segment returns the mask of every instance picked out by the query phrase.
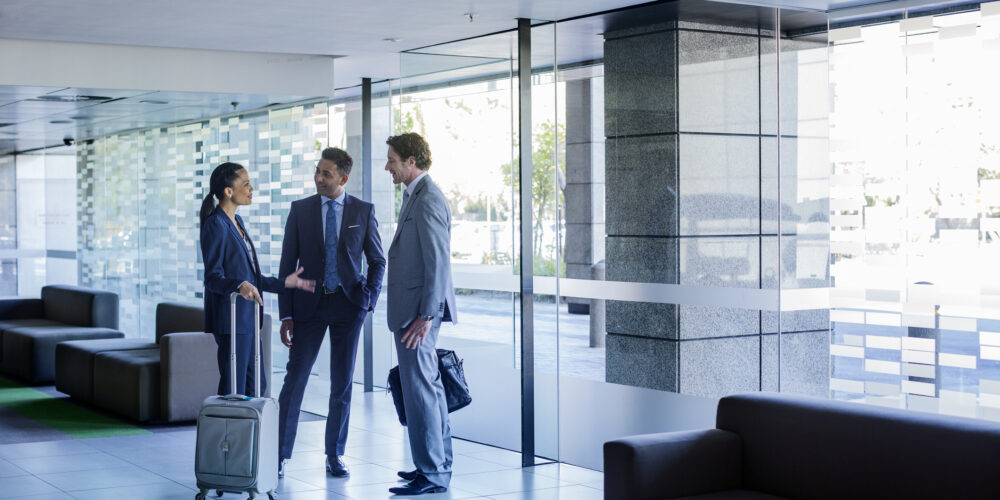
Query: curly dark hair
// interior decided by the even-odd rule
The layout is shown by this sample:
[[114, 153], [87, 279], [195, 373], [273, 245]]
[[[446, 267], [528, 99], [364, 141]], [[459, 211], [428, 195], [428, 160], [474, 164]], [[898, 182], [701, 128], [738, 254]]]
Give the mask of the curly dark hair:
[[411, 157], [415, 159], [416, 166], [421, 170], [428, 171], [432, 163], [431, 153], [427, 141], [417, 133], [410, 132], [399, 135], [389, 137], [386, 142], [404, 161]]

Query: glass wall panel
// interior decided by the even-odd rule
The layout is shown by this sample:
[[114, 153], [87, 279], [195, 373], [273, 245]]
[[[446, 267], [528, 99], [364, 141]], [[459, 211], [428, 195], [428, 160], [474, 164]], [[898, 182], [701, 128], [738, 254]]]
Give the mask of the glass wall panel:
[[[560, 459], [565, 462], [602, 469], [601, 443], [623, 435], [712, 427], [718, 398], [737, 392], [823, 387], [826, 379], [828, 323], [809, 314], [823, 305], [794, 294], [782, 301], [782, 288], [819, 288], [818, 295], [826, 291], [824, 216], [825, 142], [823, 96], [826, 86], [815, 72], [825, 67], [824, 43], [800, 42], [801, 13], [779, 30], [777, 10], [731, 4], [725, 18], [695, 2], [647, 6], [558, 24], [559, 79], [566, 87], [560, 117], [566, 125], [565, 207], [561, 222], [566, 271], [557, 286], [568, 308], [559, 314], [559, 431]], [[819, 345], [798, 345], [802, 311], [813, 321]], [[779, 368], [791, 356], [796, 366], [820, 360], [817, 373]], [[806, 135], [818, 145], [798, 146], [799, 136]], [[810, 216], [820, 227], [808, 226]]]
[[[831, 194], [831, 248], [834, 282], [831, 316], [833, 322], [831, 389], [835, 398], [929, 411], [1000, 420], [997, 384], [998, 377], [996, 288], [997, 216], [1000, 194], [996, 189], [998, 145], [994, 131], [1000, 107], [990, 82], [996, 78], [995, 58], [1000, 27], [997, 17], [974, 10], [955, 14], [912, 14], [900, 21], [831, 30], [830, 75], [832, 89], [831, 150], [834, 172]], [[876, 82], [865, 77], [875, 67], [881, 76]]]
[[0, 296], [12, 296], [17, 295], [17, 268], [14, 253], [17, 243], [16, 169], [14, 155], [0, 156], [0, 255], [4, 255], [0, 260]]
[[[467, 379], [480, 395], [469, 407], [450, 416], [454, 436], [516, 450], [520, 450], [520, 384], [518, 302], [514, 293], [519, 289], [517, 270], [519, 265], [517, 221], [518, 202], [515, 127], [517, 120], [517, 84], [514, 78], [517, 33], [504, 33], [401, 54], [401, 92], [396, 106], [395, 133], [414, 131], [428, 139], [434, 160], [428, 174], [447, 196], [452, 214], [451, 243], [453, 275], [459, 320], [457, 325], [442, 325], [438, 346], [456, 350], [464, 360]], [[396, 207], [401, 197], [401, 184], [395, 190]]]
[[[780, 14], [780, 38], [772, 40], [777, 44], [766, 51], [774, 55], [768, 62], [778, 65], [775, 71], [767, 74], [777, 76], [777, 108], [762, 122], [766, 132], [777, 135], [778, 146], [768, 151], [779, 155], [772, 164], [780, 168], [776, 171], [762, 173], [763, 213], [763, 233], [777, 233], [777, 243], [765, 241], [762, 261], [771, 263], [763, 270], [763, 288], [779, 290], [780, 310], [764, 312], [762, 317], [764, 338], [762, 366], [767, 367], [761, 389], [825, 397], [829, 396], [830, 334], [829, 303], [830, 279], [829, 252], [830, 248], [829, 199], [831, 169], [829, 162], [829, 90], [826, 15], [782, 10]], [[775, 340], [772, 331], [779, 334]]]

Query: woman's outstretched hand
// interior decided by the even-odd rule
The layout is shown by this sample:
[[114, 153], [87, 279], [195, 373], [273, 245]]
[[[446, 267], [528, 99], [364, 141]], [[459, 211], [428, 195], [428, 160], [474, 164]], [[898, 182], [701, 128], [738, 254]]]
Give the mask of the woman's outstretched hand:
[[314, 292], [315, 288], [315, 280], [304, 279], [300, 277], [301, 273], [304, 271], [304, 267], [300, 267], [298, 270], [288, 275], [285, 279], [285, 288], [296, 288], [310, 292]]

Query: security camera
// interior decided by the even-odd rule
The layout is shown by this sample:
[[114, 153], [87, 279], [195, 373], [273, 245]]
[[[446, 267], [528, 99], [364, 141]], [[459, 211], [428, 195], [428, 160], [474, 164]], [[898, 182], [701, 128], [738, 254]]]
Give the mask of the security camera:
[[73, 137], [67, 136], [63, 138], [63, 142], [65, 146], [70, 146], [75, 144], [75, 140]]

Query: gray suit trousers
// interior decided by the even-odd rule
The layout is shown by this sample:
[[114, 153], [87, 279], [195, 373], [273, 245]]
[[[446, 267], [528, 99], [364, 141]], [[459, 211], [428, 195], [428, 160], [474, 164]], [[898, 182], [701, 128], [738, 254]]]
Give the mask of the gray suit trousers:
[[408, 349], [400, 341], [406, 329], [393, 333], [398, 357], [402, 392], [406, 414], [408, 434], [412, 457], [417, 470], [431, 482], [437, 485], [448, 487], [451, 478], [452, 452], [451, 434], [444, 388], [441, 379], [436, 351], [436, 342], [440, 328], [439, 324], [432, 327], [421, 345], [415, 350]]

